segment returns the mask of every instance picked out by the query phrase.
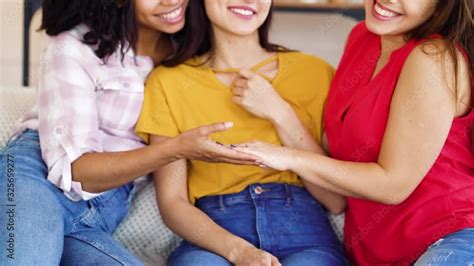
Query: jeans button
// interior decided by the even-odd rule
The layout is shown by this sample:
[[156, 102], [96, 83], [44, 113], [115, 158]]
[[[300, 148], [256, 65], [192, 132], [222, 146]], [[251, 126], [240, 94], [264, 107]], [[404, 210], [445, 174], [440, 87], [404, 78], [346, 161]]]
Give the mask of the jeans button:
[[257, 186], [256, 188], [255, 186], [254, 192], [258, 195], [262, 194], [263, 190], [261, 186]]

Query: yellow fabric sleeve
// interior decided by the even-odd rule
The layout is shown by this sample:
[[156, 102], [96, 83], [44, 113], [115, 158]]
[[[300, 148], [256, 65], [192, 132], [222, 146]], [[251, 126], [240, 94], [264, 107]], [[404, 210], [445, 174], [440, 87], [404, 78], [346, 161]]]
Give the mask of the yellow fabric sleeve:
[[310, 132], [319, 144], [323, 143], [322, 142], [324, 131], [324, 127], [323, 122], [325, 105], [328, 95], [331, 83], [333, 79], [335, 72], [334, 68], [330, 65], [326, 63], [322, 64], [320, 62], [317, 68], [309, 68], [314, 72], [315, 72], [321, 75], [319, 79], [320, 81], [315, 84], [317, 90], [315, 99], [313, 99], [307, 109], [308, 112], [311, 117], [311, 124], [309, 128]]
[[138, 136], [142, 138], [147, 143], [149, 143], [150, 135], [164, 136], [169, 137], [175, 137], [181, 133], [176, 123], [166, 98], [165, 93], [158, 77], [159, 76], [159, 72], [155, 70], [150, 75], [146, 82], [145, 87], [144, 100], [140, 116], [136, 125], [135, 130]]

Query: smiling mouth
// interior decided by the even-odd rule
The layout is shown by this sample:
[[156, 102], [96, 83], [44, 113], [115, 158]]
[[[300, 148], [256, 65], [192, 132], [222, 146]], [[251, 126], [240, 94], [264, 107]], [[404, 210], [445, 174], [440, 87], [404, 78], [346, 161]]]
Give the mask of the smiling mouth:
[[228, 10], [230, 11], [241, 18], [250, 19], [256, 15], [257, 13], [256, 11], [250, 8], [246, 7], [229, 7]]
[[377, 15], [381, 16], [383, 18], [388, 18], [386, 19], [394, 18], [400, 16], [401, 16], [401, 14], [393, 11], [391, 10], [389, 10], [378, 3], [375, 3], [373, 9]]
[[174, 22], [181, 19], [184, 12], [184, 7], [182, 6], [179, 7], [169, 12], [155, 15], [156, 16], [166, 21], [170, 22]]

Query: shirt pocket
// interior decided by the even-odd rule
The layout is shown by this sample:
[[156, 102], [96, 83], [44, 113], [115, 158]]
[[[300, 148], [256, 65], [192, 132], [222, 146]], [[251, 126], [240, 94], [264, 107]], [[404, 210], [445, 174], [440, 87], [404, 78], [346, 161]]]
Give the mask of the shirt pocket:
[[138, 74], [122, 71], [122, 72], [109, 75], [104, 79], [98, 82], [97, 89], [97, 107], [99, 119], [100, 127], [111, 130], [133, 131], [141, 110], [144, 94], [144, 81], [139, 78]]

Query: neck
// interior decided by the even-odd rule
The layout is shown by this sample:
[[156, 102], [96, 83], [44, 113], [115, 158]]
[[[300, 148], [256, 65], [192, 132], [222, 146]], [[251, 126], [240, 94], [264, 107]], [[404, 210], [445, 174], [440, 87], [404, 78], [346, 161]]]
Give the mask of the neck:
[[154, 62], [156, 66], [158, 64], [172, 52], [171, 42], [170, 42], [169, 38], [160, 32], [155, 30], [139, 26], [138, 31], [138, 38], [136, 46], [136, 54], [140, 56], [145, 56], [150, 57]]
[[213, 46], [210, 55], [209, 65], [213, 68], [219, 69], [236, 68], [240, 69], [243, 68], [247, 68], [258, 62], [263, 58], [268, 56], [269, 53], [260, 45], [258, 32], [247, 36], [239, 36], [231, 33], [225, 32], [214, 26], [213, 31]]
[[382, 51], [382, 55], [389, 55], [394, 51], [400, 48], [406, 44], [406, 42], [403, 35], [398, 35], [394, 36], [382, 35], [381, 38]]

